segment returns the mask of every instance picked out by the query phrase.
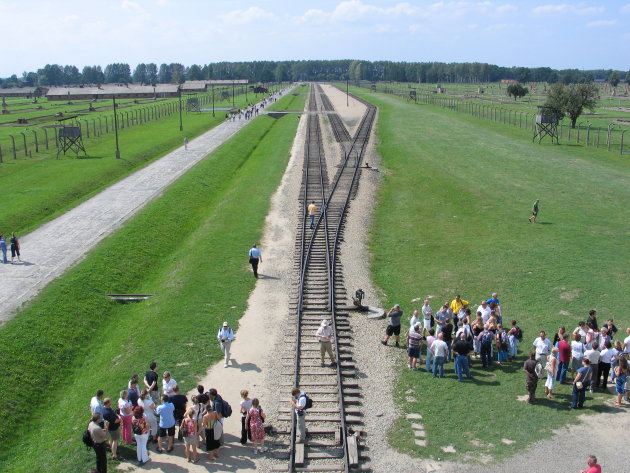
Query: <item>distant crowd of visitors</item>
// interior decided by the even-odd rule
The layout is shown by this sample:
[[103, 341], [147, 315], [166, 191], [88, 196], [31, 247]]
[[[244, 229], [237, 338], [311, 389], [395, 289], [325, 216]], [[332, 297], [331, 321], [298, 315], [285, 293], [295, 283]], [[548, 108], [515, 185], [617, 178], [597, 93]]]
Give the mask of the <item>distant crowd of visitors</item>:
[[[516, 320], [511, 320], [508, 328], [503, 325], [504, 316], [498, 296], [495, 292], [489, 299], [482, 300], [473, 316], [469, 307], [470, 303], [458, 295], [451, 301], [446, 301], [435, 314], [427, 298], [420, 310], [414, 310], [406, 335], [408, 362], [408, 369], [419, 371], [418, 364], [424, 363], [424, 369], [435, 377], [444, 378], [445, 364], [454, 360], [454, 370], [459, 382], [472, 378], [470, 368], [472, 358], [480, 359], [482, 368], [489, 369], [495, 361], [499, 365], [508, 363], [517, 356], [519, 344], [523, 341], [523, 331], [518, 325]], [[545, 379], [545, 393], [549, 399], [555, 399], [554, 390], [557, 384], [572, 384], [573, 390], [571, 408], [583, 408], [586, 389], [593, 393], [595, 389], [607, 390], [609, 381], [614, 385], [616, 396], [615, 406], [621, 406], [624, 399], [630, 402], [627, 396], [628, 382], [628, 358], [630, 354], [630, 327], [624, 340], [614, 340], [618, 330], [610, 318], [600, 328], [597, 318], [597, 310], [591, 310], [586, 321], [579, 322], [577, 327], [570, 334], [562, 325], [551, 341], [542, 330], [532, 344], [532, 351], [523, 368], [526, 374], [527, 401], [532, 404], [539, 379]], [[403, 312], [398, 303], [387, 312], [388, 321], [385, 336], [380, 342], [387, 345], [391, 337], [395, 337], [395, 345], [399, 347]], [[567, 380], [567, 373], [571, 373], [571, 381]], [[426, 356], [423, 362], [422, 353]]]

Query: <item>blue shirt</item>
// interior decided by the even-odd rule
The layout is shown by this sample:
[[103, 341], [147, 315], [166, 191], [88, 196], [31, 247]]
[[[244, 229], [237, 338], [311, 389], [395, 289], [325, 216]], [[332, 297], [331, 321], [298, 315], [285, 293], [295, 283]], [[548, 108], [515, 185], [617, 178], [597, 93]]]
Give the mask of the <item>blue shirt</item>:
[[257, 248], [251, 248], [249, 251], [249, 257], [252, 258], [260, 259], [261, 253], [261, 251]]
[[489, 305], [492, 301], [493, 302], [497, 305], [501, 305], [499, 303], [499, 299], [495, 299], [491, 298], [487, 300], [487, 302]]
[[169, 402], [165, 402], [157, 407], [156, 412], [160, 416], [159, 423], [159, 428], [167, 428], [174, 427], [176, 423], [175, 421], [174, 412], [175, 409], [173, 404]]
[[231, 342], [234, 338], [233, 330], [230, 328], [224, 328], [222, 327], [218, 332], [217, 339], [220, 340], [224, 338], [227, 338]]

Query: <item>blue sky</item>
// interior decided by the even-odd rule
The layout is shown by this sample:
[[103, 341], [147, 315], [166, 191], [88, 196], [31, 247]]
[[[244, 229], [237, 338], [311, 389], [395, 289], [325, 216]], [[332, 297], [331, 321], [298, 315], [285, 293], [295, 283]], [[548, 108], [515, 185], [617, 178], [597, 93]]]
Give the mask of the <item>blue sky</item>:
[[484, 62], [506, 66], [516, 66], [590, 69], [609, 68], [627, 71], [630, 67], [630, 0], [584, 1], [479, 1], [299, 0], [17, 0], [0, 0], [0, 17], [3, 41], [0, 58], [0, 77], [35, 70], [48, 63], [71, 64], [79, 66], [125, 62], [133, 67], [140, 62], [199, 64], [220, 61], [306, 59], [354, 59], [407, 61]]

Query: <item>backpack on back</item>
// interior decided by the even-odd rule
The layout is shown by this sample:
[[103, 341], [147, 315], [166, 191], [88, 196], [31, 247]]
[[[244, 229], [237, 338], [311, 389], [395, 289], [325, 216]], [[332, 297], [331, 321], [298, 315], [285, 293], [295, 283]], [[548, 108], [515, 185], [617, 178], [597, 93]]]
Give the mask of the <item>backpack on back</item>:
[[493, 336], [492, 332], [485, 330], [487, 331], [484, 331], [481, 337], [481, 343], [484, 345], [491, 344], [494, 339], [494, 334]]
[[519, 326], [517, 325], [513, 328], [515, 328], [515, 332], [514, 335], [519, 341], [522, 340], [523, 336], [523, 332]]
[[306, 400], [304, 409], [309, 409], [313, 407], [313, 402], [311, 398], [306, 394], [303, 394], [303, 395], [299, 397], [304, 397], [305, 399]]
[[231, 416], [233, 411], [230, 405], [227, 401], [223, 400], [222, 401], [222, 414], [221, 412], [222, 417], [227, 418]]

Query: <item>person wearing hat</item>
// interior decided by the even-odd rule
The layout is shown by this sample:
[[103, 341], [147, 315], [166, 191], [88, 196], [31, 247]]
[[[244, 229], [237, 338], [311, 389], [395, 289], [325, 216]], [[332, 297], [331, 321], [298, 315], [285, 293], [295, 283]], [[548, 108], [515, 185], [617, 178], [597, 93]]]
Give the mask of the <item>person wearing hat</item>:
[[333, 351], [331, 342], [334, 335], [332, 329], [329, 324], [327, 320], [322, 320], [321, 324], [317, 331], [315, 335], [319, 338], [320, 347], [321, 365], [324, 366], [325, 364], [325, 354], [328, 353], [331, 361], [331, 366], [335, 366], [336, 360]]
[[217, 335], [217, 339], [219, 340], [221, 348], [224, 354], [224, 368], [227, 368], [230, 360], [230, 351], [231, 343], [234, 339], [234, 335], [233, 330], [229, 326], [227, 321], [225, 321], [222, 326], [219, 330]]

